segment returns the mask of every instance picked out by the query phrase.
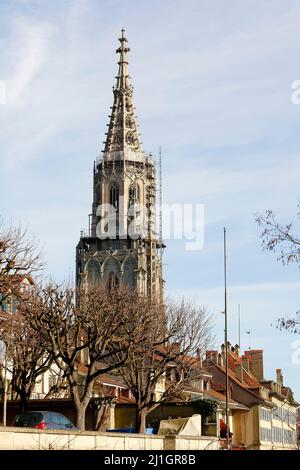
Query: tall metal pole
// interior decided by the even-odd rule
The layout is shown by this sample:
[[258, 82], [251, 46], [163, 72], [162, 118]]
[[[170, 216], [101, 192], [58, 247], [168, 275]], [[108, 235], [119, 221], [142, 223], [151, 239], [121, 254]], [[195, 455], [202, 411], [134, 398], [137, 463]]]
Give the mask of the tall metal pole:
[[240, 304], [238, 304], [238, 345], [241, 349], [241, 332], [240, 328], [241, 324], [240, 319]]
[[6, 426], [7, 422], [7, 361], [5, 356], [4, 367], [4, 388], [3, 407], [3, 426]]
[[226, 389], [225, 387], [226, 401], [225, 405], [226, 407], [225, 414], [226, 420], [225, 418], [226, 424], [226, 448], [229, 449], [229, 430], [228, 395], [228, 341], [227, 334], [228, 336], [227, 315], [227, 264], [226, 241], [226, 229], [224, 226], [224, 296], [225, 310], [224, 308], [225, 314], [225, 361], [226, 383]]
[[159, 150], [159, 226], [160, 256], [161, 262], [162, 264], [163, 250], [163, 242], [162, 225], [163, 221], [162, 220], [162, 150], [160, 145]]
[[163, 302], [163, 225], [162, 192], [162, 150], [160, 145], [159, 150], [159, 235], [160, 249], [159, 253], [160, 261], [160, 290], [161, 302]]

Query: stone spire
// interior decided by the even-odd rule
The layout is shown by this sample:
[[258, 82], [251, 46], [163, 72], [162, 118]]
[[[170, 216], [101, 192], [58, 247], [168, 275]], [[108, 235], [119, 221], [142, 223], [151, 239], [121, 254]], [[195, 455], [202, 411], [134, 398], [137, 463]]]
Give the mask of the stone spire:
[[127, 54], [130, 50], [127, 46], [127, 38], [124, 36], [125, 30], [121, 29], [120, 46], [116, 51], [120, 55], [118, 64], [119, 66], [116, 85], [113, 89], [114, 99], [106, 140], [105, 142], [104, 153], [119, 152], [129, 153], [142, 151], [137, 127], [137, 123], [132, 98], [133, 89], [130, 83], [128, 71], [128, 63]]

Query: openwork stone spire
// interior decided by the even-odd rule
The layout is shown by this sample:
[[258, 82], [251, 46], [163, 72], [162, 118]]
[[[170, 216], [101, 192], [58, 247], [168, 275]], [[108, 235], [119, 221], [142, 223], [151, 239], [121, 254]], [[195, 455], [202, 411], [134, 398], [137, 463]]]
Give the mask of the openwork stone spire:
[[116, 85], [113, 89], [114, 99], [105, 145], [104, 152], [124, 152], [128, 151], [138, 152], [142, 152], [132, 98], [133, 90], [129, 79], [127, 54], [130, 50], [127, 46], [127, 38], [124, 36], [125, 30], [121, 29], [120, 46], [116, 51], [120, 55], [118, 64], [119, 66]]

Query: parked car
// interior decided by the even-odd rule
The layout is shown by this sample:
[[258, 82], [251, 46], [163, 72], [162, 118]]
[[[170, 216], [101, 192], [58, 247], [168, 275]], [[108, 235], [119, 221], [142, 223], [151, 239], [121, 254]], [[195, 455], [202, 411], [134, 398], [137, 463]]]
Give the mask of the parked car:
[[58, 430], [75, 430], [77, 429], [71, 421], [61, 413], [46, 411], [31, 411], [17, 414], [13, 421], [12, 426], [19, 427], [23, 427], [39, 429]]

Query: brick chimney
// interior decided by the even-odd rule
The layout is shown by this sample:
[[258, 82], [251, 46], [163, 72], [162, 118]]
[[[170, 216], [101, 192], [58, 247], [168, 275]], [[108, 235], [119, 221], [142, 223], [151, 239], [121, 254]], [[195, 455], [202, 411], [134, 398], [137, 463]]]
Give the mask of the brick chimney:
[[240, 363], [236, 363], [235, 368], [235, 374], [238, 379], [242, 382], [243, 382], [243, 367], [242, 362], [238, 362]]
[[249, 370], [249, 358], [247, 356], [243, 355], [242, 358], [242, 364], [244, 369], [248, 372]]
[[210, 351], [206, 351], [206, 361], [208, 361], [212, 362], [216, 364], [218, 363], [218, 352], [216, 350], [212, 350]]
[[264, 379], [263, 366], [263, 350], [247, 350], [249, 351], [245, 351], [245, 356], [248, 357], [249, 361], [249, 366], [250, 370], [255, 377], [256, 377], [258, 381], [263, 381]]
[[279, 368], [280, 369], [276, 369], [276, 374], [277, 382], [279, 385], [283, 385], [283, 379], [282, 370]]
[[[225, 358], [225, 344], [224, 342], [221, 346], [221, 354], [223, 354]], [[232, 350], [232, 347], [230, 342], [228, 340], [227, 343], [227, 350], [230, 351]]]
[[218, 364], [219, 366], [224, 367], [224, 358], [222, 354], [220, 352], [218, 355]]

